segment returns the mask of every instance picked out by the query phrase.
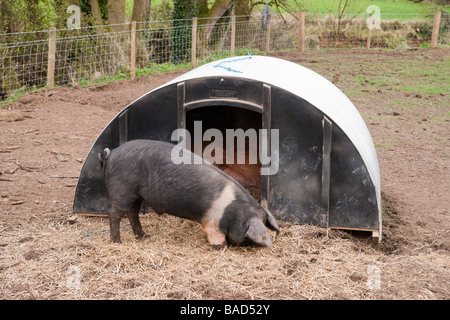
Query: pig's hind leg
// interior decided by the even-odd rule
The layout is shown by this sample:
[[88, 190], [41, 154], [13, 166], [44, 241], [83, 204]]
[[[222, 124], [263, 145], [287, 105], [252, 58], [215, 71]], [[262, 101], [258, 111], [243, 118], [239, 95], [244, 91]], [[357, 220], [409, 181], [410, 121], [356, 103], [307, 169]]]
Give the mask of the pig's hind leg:
[[145, 236], [145, 234], [143, 230], [140, 222], [139, 215], [140, 210], [142, 201], [141, 200], [137, 200], [130, 209], [128, 213], [128, 217], [134, 233], [136, 237], [137, 238], [141, 238]]
[[120, 208], [118, 205], [113, 203], [113, 207], [109, 215], [110, 229], [110, 237], [112, 242], [117, 243], [121, 243], [120, 234], [120, 222], [127, 214], [134, 233], [136, 237], [140, 238], [145, 236], [139, 218], [139, 213], [141, 204], [141, 200], [136, 200], [133, 205], [129, 206], [128, 210]]
[[126, 215], [127, 211], [125, 210], [120, 209], [117, 205], [113, 203], [112, 209], [109, 214], [110, 234], [110, 238], [112, 242], [117, 243], [121, 243], [120, 236], [120, 222], [122, 218]]

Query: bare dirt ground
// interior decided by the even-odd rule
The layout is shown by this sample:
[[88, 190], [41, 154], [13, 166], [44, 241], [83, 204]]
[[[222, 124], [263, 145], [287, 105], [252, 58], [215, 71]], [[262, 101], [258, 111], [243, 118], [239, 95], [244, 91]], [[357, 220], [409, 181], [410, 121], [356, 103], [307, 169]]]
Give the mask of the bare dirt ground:
[[379, 246], [371, 244], [368, 234], [294, 225], [280, 221], [281, 231], [269, 249], [227, 247], [221, 250], [214, 250], [208, 244], [200, 226], [192, 222], [167, 215], [146, 214], [141, 219], [147, 238], [135, 240], [127, 221], [123, 221], [122, 244], [110, 244], [108, 222], [105, 218], [80, 217], [71, 222], [74, 190], [83, 161], [99, 133], [121, 109], [143, 94], [183, 73], [171, 73], [86, 88], [59, 88], [28, 93], [0, 111], [0, 299], [450, 299], [450, 176], [449, 49], [434, 50], [390, 51], [331, 50], [305, 53], [283, 53], [276, 56], [299, 63], [325, 76], [349, 96], [366, 121], [377, 149], [381, 172], [384, 239]]

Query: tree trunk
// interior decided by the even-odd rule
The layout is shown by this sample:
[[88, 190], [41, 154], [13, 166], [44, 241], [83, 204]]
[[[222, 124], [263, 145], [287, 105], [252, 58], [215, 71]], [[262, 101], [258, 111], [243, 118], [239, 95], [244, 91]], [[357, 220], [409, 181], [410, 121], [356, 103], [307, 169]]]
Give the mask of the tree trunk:
[[147, 41], [143, 29], [146, 29], [150, 18], [151, 0], [134, 0], [134, 3], [132, 15], [132, 21], [137, 21], [136, 28], [136, 67], [145, 67], [148, 65], [149, 57], [149, 53], [147, 49]]
[[203, 15], [207, 14], [208, 10], [208, 0], [198, 0], [197, 3], [197, 11], [199, 16], [203, 16]]
[[174, 7], [173, 14], [173, 22], [170, 39], [170, 58], [172, 63], [178, 64], [187, 61], [189, 61], [190, 57], [192, 30], [192, 18], [197, 15], [197, 0], [173, 0]]
[[25, 28], [26, 31], [29, 31], [38, 30], [42, 28], [42, 26], [40, 26], [41, 18], [39, 7], [38, 0], [28, 0], [26, 1], [27, 11], [26, 10], [27, 18], [27, 25]]
[[[132, 15], [132, 21], [141, 22], [148, 21], [148, 20], [150, 13], [151, 4], [151, 0], [134, 0], [134, 3]], [[139, 29], [139, 23], [136, 28]]]
[[13, 19], [14, 13], [14, 5], [12, 0], [9, 0], [5, 1], [0, 1], [0, 7], [1, 21], [0, 19], [1, 27], [1, 32], [4, 33], [12, 33], [20, 30], [17, 29], [19, 28], [15, 28], [14, 23], [18, 24], [19, 19]]
[[[250, 1], [246, 0], [235, 0], [234, 5], [234, 14], [237, 16], [248, 16], [251, 14], [252, 8], [250, 4]], [[240, 18], [246, 18], [248, 21], [249, 17], [242, 17]]]
[[90, 0], [91, 10], [91, 12], [93, 19], [94, 24], [99, 26], [103, 25], [103, 20], [98, 0]]
[[250, 5], [250, 1], [246, 0], [236, 0], [234, 6], [234, 13], [236, 16], [236, 25], [235, 48], [241, 48], [247, 44], [248, 28], [248, 24], [250, 20], [250, 16], [252, 9]]
[[206, 29], [204, 29], [205, 39], [204, 38], [205, 43], [208, 43], [215, 24], [220, 17], [231, 7], [232, 0], [216, 0], [210, 9], [205, 13], [200, 16], [199, 25], [207, 25]]
[[[108, 24], [121, 24], [125, 23], [125, 0], [108, 0]], [[112, 26], [111, 29], [116, 32], [122, 31], [126, 28], [122, 25], [115, 25], [117, 26]]]

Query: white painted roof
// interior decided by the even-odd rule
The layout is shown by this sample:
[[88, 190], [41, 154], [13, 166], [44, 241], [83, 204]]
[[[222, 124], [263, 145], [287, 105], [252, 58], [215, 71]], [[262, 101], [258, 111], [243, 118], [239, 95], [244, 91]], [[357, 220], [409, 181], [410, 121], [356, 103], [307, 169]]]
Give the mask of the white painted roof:
[[239, 56], [212, 62], [201, 66], [174, 79], [162, 87], [187, 80], [198, 78], [222, 76], [223, 77], [237, 77], [261, 82], [282, 88], [307, 101], [320, 110], [337, 124], [347, 135], [359, 152], [365, 164], [375, 186], [380, 210], [380, 177], [378, 160], [372, 138], [364, 121], [350, 100], [332, 83], [317, 73], [309, 69], [288, 61], [276, 58], [263, 56]]

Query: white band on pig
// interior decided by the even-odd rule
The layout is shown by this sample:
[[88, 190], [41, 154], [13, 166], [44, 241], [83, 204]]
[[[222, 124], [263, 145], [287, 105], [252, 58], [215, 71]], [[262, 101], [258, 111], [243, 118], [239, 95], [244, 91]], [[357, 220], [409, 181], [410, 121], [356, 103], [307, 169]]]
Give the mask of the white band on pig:
[[207, 236], [210, 244], [214, 245], [218, 245], [222, 244], [225, 240], [225, 236], [219, 229], [219, 223], [224, 213], [226, 207], [235, 200], [235, 194], [234, 187], [232, 182], [228, 182], [227, 184], [218, 197], [212, 204], [206, 213], [202, 221], [203, 229]]

